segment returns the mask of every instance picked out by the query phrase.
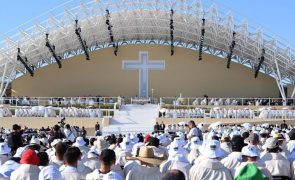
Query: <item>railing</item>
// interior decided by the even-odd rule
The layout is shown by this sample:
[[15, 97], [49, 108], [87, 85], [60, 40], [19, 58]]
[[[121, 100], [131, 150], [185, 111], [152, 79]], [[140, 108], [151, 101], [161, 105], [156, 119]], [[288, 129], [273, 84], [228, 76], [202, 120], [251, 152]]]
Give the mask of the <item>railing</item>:
[[[10, 107], [4, 107], [6, 112], [5, 113], [2, 109], [0, 112], [0, 117], [57, 117], [61, 118], [66, 117], [85, 118], [98, 118], [107, 116], [114, 116], [115, 112], [115, 109], [93, 109], [95, 112], [95, 110], [99, 110], [102, 116], [98, 117], [95, 115], [92, 117], [90, 112], [81, 111], [79, 115], [79, 112], [74, 112], [74, 111], [66, 113], [66, 112], [61, 113], [62, 111], [61, 112], [62, 107], [52, 107], [49, 109], [45, 108], [41, 109], [34, 109], [34, 110], [28, 107], [22, 108], [24, 107], [20, 107], [12, 106]], [[22, 112], [16, 113], [17, 110], [20, 110], [18, 109], [27, 110]], [[85, 110], [87, 109], [83, 109], [81, 110]]]
[[[175, 107], [176, 108], [179, 106], [283, 106], [284, 102], [285, 101], [281, 98], [209, 98], [205, 99], [204, 97], [197, 97], [199, 98], [193, 97], [161, 97], [160, 99], [160, 103], [162, 106], [165, 105], [171, 105]], [[293, 98], [287, 98], [286, 101], [286, 105], [289, 106], [295, 106], [295, 99]]]
[[105, 108], [104, 104], [105, 105], [113, 105], [115, 109], [117, 109], [121, 106], [122, 102], [122, 98], [120, 97], [9, 97], [5, 98], [0, 98], [0, 104], [8, 104], [11, 106], [43, 106], [64, 107], [81, 107], [94, 106], [98, 108], [103, 107], [101, 108]]

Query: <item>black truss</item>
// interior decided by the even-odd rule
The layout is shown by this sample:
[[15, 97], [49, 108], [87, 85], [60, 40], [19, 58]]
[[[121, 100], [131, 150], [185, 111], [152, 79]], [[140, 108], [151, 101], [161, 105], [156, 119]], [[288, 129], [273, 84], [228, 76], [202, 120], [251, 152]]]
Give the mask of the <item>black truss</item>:
[[76, 18], [75, 23], [75, 34], [76, 34], [82, 49], [83, 49], [84, 53], [86, 57], [86, 60], [90, 60], [90, 57], [88, 47], [85, 40], [83, 41], [81, 34], [81, 29], [82, 28], [78, 27], [78, 21]]
[[253, 77], [257, 78], [262, 65], [265, 59], [264, 54], [265, 56], [265, 50], [263, 47], [261, 57], [259, 59], [259, 63], [257, 67], [255, 69], [255, 76]]
[[232, 41], [230, 47], [229, 45], [230, 50], [228, 54], [227, 59], [228, 60], [227, 63], [227, 67], [229, 70], [230, 66], [232, 57], [234, 48], [235, 48], [236, 42], [235, 41], [235, 37], [236, 33], [234, 32], [233, 31]]
[[27, 71], [28, 71], [33, 78], [34, 75], [34, 66], [30, 66], [26, 63], [28, 62], [27, 57], [22, 58], [21, 55], [20, 48], [17, 48], [18, 51], [17, 56], [17, 60], [21, 62], [24, 66]]
[[205, 32], [205, 20], [203, 17], [202, 22], [202, 26], [200, 39], [199, 52], [199, 61], [203, 60], [202, 59], [203, 49], [204, 42]]
[[59, 68], [62, 68], [62, 65], [60, 59], [61, 61], [61, 57], [56, 55], [55, 48], [55, 47], [53, 44], [52, 46], [49, 40], [49, 35], [50, 34], [46, 33], [46, 42], [45, 46], [48, 47], [49, 50], [56, 61], [58, 65]]
[[114, 38], [113, 32], [112, 29], [113, 26], [111, 25], [110, 18], [110, 13], [108, 9], [106, 9], [106, 23], [108, 31], [109, 31], [110, 41], [114, 49], [114, 55], [117, 56], [118, 49], [118, 45], [115, 43]]
[[171, 47], [171, 56], [175, 55], [174, 54], [174, 21], [173, 19], [174, 11], [175, 10], [171, 9], [170, 18], [170, 37], [171, 45], [170, 43]]

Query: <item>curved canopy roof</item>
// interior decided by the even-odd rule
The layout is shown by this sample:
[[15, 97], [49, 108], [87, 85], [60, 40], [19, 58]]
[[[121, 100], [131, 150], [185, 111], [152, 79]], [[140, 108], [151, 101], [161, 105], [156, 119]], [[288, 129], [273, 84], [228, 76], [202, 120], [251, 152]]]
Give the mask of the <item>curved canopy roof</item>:
[[[233, 51], [233, 60], [248, 67], [253, 68], [257, 66], [262, 53], [262, 49], [265, 48], [265, 60], [261, 67], [260, 71], [276, 78], [279, 83], [294, 83], [295, 67], [295, 55], [294, 50], [284, 41], [274, 37], [278, 37], [269, 33], [264, 33], [263, 28], [255, 28], [248, 24], [247, 20], [241, 20], [233, 16], [231, 12], [214, 4], [209, 4], [196, 0], [102, 0], [81, 2], [77, 7], [77, 3], [72, 0], [49, 12], [30, 23], [30, 27], [26, 24], [10, 33], [13, 36], [5, 36], [0, 44], [0, 73], [2, 76], [2, 82], [8, 82], [26, 73], [28, 73], [21, 62], [17, 61], [17, 46], [21, 49], [22, 55], [27, 57], [29, 65], [34, 65], [37, 69], [56, 62], [51, 53], [45, 45], [45, 34], [49, 32], [49, 37], [50, 43], [55, 45], [55, 52], [64, 59], [80, 54], [84, 53], [80, 43], [75, 32], [75, 20], [78, 19], [82, 38], [86, 41], [89, 51], [93, 51], [102, 48], [113, 47], [110, 37], [110, 33], [106, 21], [106, 10], [108, 9], [110, 13], [109, 21], [112, 26], [112, 33], [114, 37], [114, 43], [119, 45], [132, 44], [159, 44], [170, 45], [171, 41], [170, 32], [170, 20], [171, 8], [174, 12], [173, 20], [174, 22], [174, 46], [184, 47], [196, 50], [199, 49], [202, 25], [202, 18], [206, 19], [204, 45], [204, 52], [225, 58], [230, 51], [230, 46], [232, 42], [233, 32], [236, 32], [235, 40], [236, 45]], [[45, 20], [40, 23], [36, 23], [41, 19]], [[62, 10], [62, 14], [56, 14]], [[120, 53], [120, 46], [117, 52]]]

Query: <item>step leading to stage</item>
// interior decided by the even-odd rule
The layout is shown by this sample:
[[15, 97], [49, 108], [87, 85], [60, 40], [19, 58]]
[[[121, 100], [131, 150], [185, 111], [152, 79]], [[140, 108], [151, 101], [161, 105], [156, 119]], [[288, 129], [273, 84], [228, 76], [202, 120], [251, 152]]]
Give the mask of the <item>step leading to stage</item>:
[[130, 104], [122, 106], [120, 111], [115, 111], [114, 117], [112, 119], [110, 123], [110, 126], [104, 128], [102, 131], [104, 135], [115, 133], [115, 134], [122, 133], [132, 133], [141, 132], [145, 133], [149, 132], [149, 133], [153, 131], [153, 127], [155, 120], [158, 116], [158, 110], [159, 106], [157, 105], [153, 105], [149, 104], [143, 105]]

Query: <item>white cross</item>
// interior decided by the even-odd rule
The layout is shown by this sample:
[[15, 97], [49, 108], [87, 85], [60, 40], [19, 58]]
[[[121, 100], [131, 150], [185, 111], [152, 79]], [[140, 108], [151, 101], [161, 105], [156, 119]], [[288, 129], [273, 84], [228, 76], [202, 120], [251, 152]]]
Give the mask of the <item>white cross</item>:
[[149, 70], [165, 70], [165, 61], [163, 60], [149, 60], [148, 53], [147, 51], [140, 51], [139, 54], [139, 59], [138, 61], [128, 60], [124, 60], [122, 64], [122, 68], [125, 70], [138, 70], [139, 72], [139, 97], [143, 97], [147, 98], [148, 96], [148, 74]]

